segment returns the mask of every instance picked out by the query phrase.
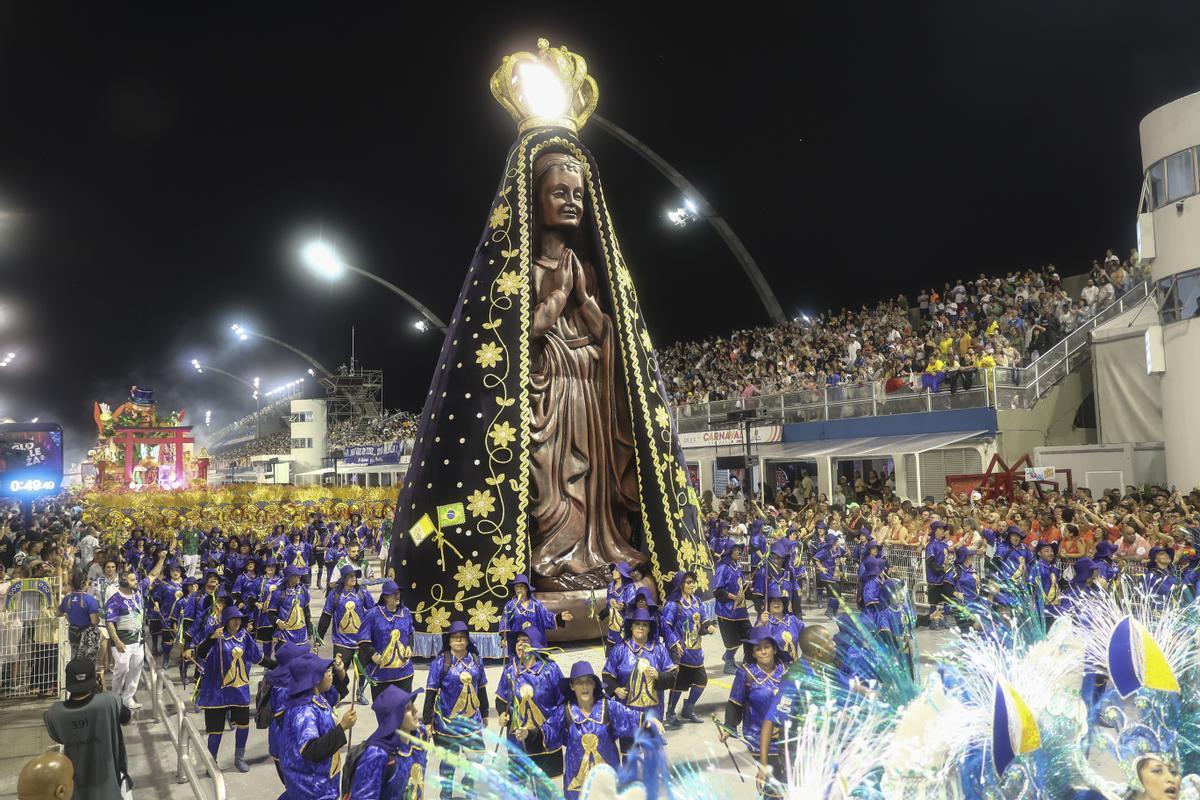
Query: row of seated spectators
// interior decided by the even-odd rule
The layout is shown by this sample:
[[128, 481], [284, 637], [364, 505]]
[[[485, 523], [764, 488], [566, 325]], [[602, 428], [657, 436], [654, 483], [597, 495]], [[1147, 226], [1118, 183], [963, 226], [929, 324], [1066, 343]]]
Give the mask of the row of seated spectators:
[[336, 449], [364, 445], [381, 445], [396, 441], [411, 439], [415, 437], [419, 416], [408, 412], [398, 412], [378, 421], [372, 421], [365, 425], [361, 424], [359, 420], [348, 420], [332, 423], [328, 429], [328, 438], [329, 446]]
[[1054, 264], [991, 278], [981, 274], [974, 280], [947, 282], [942, 289], [921, 289], [914, 307], [904, 295], [852, 310], [828, 311], [814, 319], [803, 317], [786, 324], [759, 327], [699, 341], [676, 343], [657, 353], [663, 378], [675, 404], [690, 404], [844, 385], [866, 385], [877, 381], [890, 392], [906, 386], [920, 388], [922, 374], [944, 374], [993, 367], [1017, 367], [1028, 363], [1147, 276], [1135, 250], [1125, 262], [1109, 250], [1103, 260], [1096, 260], [1078, 297], [1070, 297]]

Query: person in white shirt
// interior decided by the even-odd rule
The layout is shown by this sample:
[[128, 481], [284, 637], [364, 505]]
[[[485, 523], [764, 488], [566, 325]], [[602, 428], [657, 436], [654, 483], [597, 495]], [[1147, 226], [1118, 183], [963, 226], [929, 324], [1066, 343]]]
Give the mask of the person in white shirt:
[[1081, 292], [1081, 297], [1089, 307], [1094, 306], [1099, 295], [1099, 290], [1095, 285], [1094, 280], [1088, 279], [1087, 284]]
[[858, 354], [861, 349], [861, 345], [855, 333], [851, 333], [850, 336], [851, 337], [847, 345], [848, 359], [848, 364], [853, 364], [857, 358]]
[[79, 555], [79, 568], [86, 573], [92, 562], [95, 551], [100, 544], [92, 528], [86, 528], [83, 536], [79, 541], [77, 546]]
[[1096, 305], [1098, 310], [1105, 308], [1110, 304], [1115, 301], [1115, 290], [1111, 281], [1106, 281], [1099, 289]]

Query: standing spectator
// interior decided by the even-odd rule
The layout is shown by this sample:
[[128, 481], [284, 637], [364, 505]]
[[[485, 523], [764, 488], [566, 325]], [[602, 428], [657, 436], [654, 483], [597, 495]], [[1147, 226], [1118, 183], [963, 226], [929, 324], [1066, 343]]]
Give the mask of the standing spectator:
[[62, 598], [58, 610], [60, 616], [65, 615], [68, 623], [68, 636], [72, 651], [72, 659], [85, 658], [95, 662], [99, 647], [99, 627], [100, 610], [99, 605], [94, 597], [83, 591], [84, 579], [82, 573], [76, 572], [71, 579], [71, 592]]
[[75, 770], [75, 790], [72, 800], [122, 800], [122, 786], [132, 792], [132, 782], [128, 776], [125, 744], [120, 726], [129, 722], [131, 714], [114, 693], [96, 692], [97, 682], [94, 662], [86, 659], [74, 659], [66, 667], [67, 700], [54, 703], [43, 716], [50, 739], [63, 745], [65, 754], [71, 761]]
[[1116, 558], [1127, 561], [1146, 562], [1149, 556], [1150, 546], [1148, 541], [1136, 532], [1132, 526], [1126, 524], [1122, 529], [1121, 539], [1117, 543]]
[[85, 530], [77, 545], [79, 557], [78, 566], [79, 570], [86, 574], [93, 560], [96, 551], [99, 546], [99, 542], [96, 536], [93, 528], [89, 526]]
[[188, 523], [181, 532], [181, 554], [180, 561], [186, 577], [195, 578], [199, 560], [200, 533], [193, 524]]
[[144, 612], [141, 594], [137, 591], [138, 579], [135, 572], [129, 570], [123, 576], [119, 591], [113, 594], [106, 604], [106, 619], [113, 665], [112, 689], [127, 707], [135, 710], [142, 707], [134, 698], [140, 680], [144, 656], [143, 641], [143, 626]]

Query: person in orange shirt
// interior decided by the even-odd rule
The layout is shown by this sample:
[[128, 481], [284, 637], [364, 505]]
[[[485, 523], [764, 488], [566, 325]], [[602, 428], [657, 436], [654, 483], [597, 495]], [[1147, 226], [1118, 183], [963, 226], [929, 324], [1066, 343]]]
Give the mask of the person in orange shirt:
[[1091, 544], [1090, 537], [1086, 540], [1077, 527], [1072, 523], [1066, 523], [1063, 527], [1063, 537], [1060, 544], [1059, 557], [1063, 559], [1073, 560], [1086, 556], [1091, 550]]

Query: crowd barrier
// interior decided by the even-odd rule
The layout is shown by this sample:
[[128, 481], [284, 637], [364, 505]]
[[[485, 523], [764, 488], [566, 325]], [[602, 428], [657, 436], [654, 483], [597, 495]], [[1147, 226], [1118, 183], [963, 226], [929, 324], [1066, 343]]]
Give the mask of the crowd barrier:
[[187, 718], [185, 706], [168, 677], [157, 665], [155, 658], [147, 658], [144, 662], [143, 675], [150, 693], [151, 707], [157, 721], [163, 724], [177, 752], [176, 777], [178, 783], [189, 783], [196, 800], [225, 800], [227, 795], [223, 776], [207, 747], [205, 738]]
[[70, 655], [66, 622], [57, 616], [57, 608], [61, 595], [58, 577], [26, 579], [5, 584], [5, 590], [0, 595], [0, 701], [62, 694], [64, 682], [63, 672]]

